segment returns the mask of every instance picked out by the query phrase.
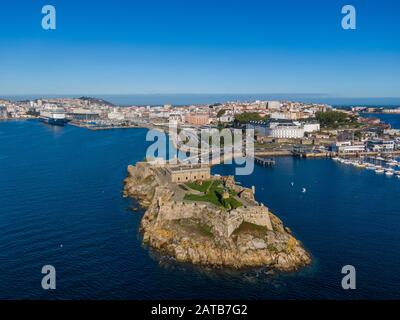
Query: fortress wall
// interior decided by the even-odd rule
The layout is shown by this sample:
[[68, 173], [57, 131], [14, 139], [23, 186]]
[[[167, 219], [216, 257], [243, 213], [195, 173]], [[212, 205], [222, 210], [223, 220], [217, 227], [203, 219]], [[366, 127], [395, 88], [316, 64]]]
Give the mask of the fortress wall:
[[244, 221], [243, 216], [242, 214], [238, 214], [228, 218], [226, 221], [226, 236], [229, 237], [230, 237], [233, 232], [238, 228], [240, 227], [240, 226], [243, 222]]
[[174, 220], [195, 218], [212, 227], [215, 234], [225, 237], [230, 237], [232, 234], [244, 221], [265, 227], [269, 230], [273, 230], [268, 211], [265, 207], [239, 208], [230, 212], [213, 211], [213, 212], [208, 211], [206, 205], [201, 205], [192, 203], [176, 202], [169, 201], [159, 206], [158, 219], [163, 220]]
[[150, 168], [147, 163], [142, 162], [138, 162], [135, 166], [128, 166], [128, 171], [131, 176], [135, 178], [144, 180], [147, 177], [154, 174]]
[[257, 207], [246, 208], [246, 212], [244, 214], [244, 221], [258, 225], [262, 226], [267, 227], [267, 229], [272, 231], [273, 230], [268, 210], [264, 207], [260, 206], [255, 206]]
[[167, 201], [169, 202], [164, 203], [160, 206], [158, 214], [158, 218], [162, 220], [175, 220], [193, 218], [199, 218], [201, 211], [206, 207], [204, 206], [192, 203], [190, 204], [179, 202]]
[[187, 169], [180, 171], [173, 171], [169, 172], [171, 181], [175, 183], [181, 183], [194, 181], [201, 180], [208, 180], [211, 178], [210, 169], [208, 168], [203, 168], [199, 169]]

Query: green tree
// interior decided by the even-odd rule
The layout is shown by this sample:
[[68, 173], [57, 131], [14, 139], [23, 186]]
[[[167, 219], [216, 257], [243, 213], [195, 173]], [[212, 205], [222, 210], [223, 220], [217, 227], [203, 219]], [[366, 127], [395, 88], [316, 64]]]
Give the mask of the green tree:
[[226, 110], [224, 109], [220, 109], [222, 110], [219, 110], [217, 114], [217, 118], [219, 118], [225, 114]]
[[267, 116], [263, 117], [258, 114], [260, 113], [252, 112], [246, 112], [244, 113], [235, 115], [235, 117], [234, 121], [237, 123], [241, 124], [245, 124], [251, 121], [265, 121], [269, 119], [269, 116]]
[[344, 126], [357, 123], [357, 119], [353, 116], [339, 111], [329, 111], [325, 112], [317, 112], [316, 114], [316, 118], [320, 123], [322, 127], [327, 128], [339, 128], [340, 126]]

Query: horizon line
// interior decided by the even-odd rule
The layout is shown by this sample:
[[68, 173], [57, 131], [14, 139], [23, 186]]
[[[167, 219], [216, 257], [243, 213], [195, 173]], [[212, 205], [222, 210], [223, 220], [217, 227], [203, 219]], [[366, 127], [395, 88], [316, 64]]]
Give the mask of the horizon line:
[[351, 98], [374, 99], [389, 99], [400, 99], [400, 96], [361, 96], [335, 95], [323, 93], [264, 93], [260, 92], [256, 93], [248, 93], [244, 92], [236, 93], [228, 93], [224, 92], [216, 93], [193, 93], [190, 92], [186, 93], [21, 93], [16, 93], [0, 94], [0, 97], [25, 96], [77, 96], [81, 97], [98, 96], [120, 96], [143, 95], [153, 96], [160, 95], [283, 95], [306, 96], [311, 97], [311, 96], [327, 98]]

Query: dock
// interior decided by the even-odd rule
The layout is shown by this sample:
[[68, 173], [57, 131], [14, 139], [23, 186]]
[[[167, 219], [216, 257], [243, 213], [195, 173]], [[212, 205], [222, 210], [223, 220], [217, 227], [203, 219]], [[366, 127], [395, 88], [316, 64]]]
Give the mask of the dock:
[[275, 160], [270, 158], [268, 158], [256, 157], [258, 156], [254, 157], [255, 163], [259, 164], [260, 165], [265, 167], [267, 166], [271, 166], [275, 165]]

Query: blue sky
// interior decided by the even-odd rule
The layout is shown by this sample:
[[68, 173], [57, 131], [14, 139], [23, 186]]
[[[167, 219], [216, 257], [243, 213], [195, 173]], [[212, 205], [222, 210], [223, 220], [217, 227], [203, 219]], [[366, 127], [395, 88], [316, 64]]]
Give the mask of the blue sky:
[[[89, 1], [67, 0], [7, 0], [0, 3], [0, 95], [31, 94], [75, 94], [194, 93], [321, 93], [333, 96], [366, 97], [400, 97], [400, 0], [351, 0], [345, 1], [325, 0], [263, 0], [140, 0]], [[41, 7], [47, 4], [53, 4], [57, 10], [57, 30], [47, 32], [41, 28]], [[342, 30], [341, 25], [341, 7], [346, 4], [354, 5], [357, 11], [357, 30]]]

